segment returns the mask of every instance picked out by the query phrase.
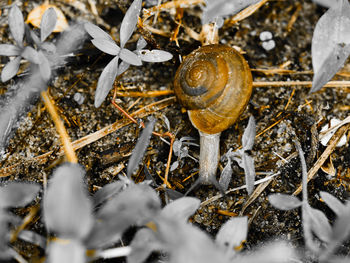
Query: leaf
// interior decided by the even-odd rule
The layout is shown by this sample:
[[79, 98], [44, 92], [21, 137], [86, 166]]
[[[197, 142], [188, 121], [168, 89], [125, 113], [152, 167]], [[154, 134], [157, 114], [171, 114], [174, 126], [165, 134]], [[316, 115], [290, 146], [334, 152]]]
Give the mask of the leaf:
[[83, 179], [85, 173], [79, 164], [65, 163], [55, 170], [49, 182], [48, 188], [43, 199], [44, 219], [46, 226], [49, 231], [53, 231], [63, 238], [81, 239], [88, 235], [91, 229], [93, 223], [92, 210], [92, 205], [88, 197], [88, 193]]
[[226, 253], [234, 253], [234, 249], [240, 246], [246, 240], [248, 231], [248, 220], [247, 216], [243, 216], [245, 217], [235, 217], [230, 219], [225, 223], [222, 225], [219, 231], [216, 236], [215, 240], [218, 245], [226, 251]]
[[115, 181], [117, 182], [110, 183], [104, 186], [95, 193], [93, 197], [94, 204], [94, 208], [95, 207], [101, 204], [107, 200], [111, 198], [120, 192], [125, 185], [126, 184], [122, 181]]
[[22, 13], [15, 3], [10, 10], [8, 20], [11, 33], [18, 46], [22, 47], [23, 46], [24, 28], [24, 21]]
[[118, 75], [120, 75], [126, 71], [130, 66], [130, 64], [124, 61], [120, 61], [122, 62], [119, 64], [118, 73]]
[[41, 76], [45, 82], [49, 81], [49, 80], [51, 76], [51, 69], [50, 64], [48, 60], [42, 51], [41, 50], [38, 52], [40, 61], [39, 68]]
[[252, 150], [253, 147], [256, 134], [256, 125], [255, 120], [253, 116], [250, 116], [247, 127], [246, 128], [243, 134], [242, 138], [242, 142], [243, 150], [245, 151]]
[[120, 30], [120, 45], [122, 49], [131, 36], [134, 30], [137, 23], [139, 14], [141, 10], [141, 8], [142, 0], [134, 0], [130, 7], [128, 9], [123, 19]]
[[43, 16], [46, 11], [51, 8], [55, 10], [56, 16], [56, 22], [53, 31], [49, 32], [61, 32], [65, 30], [69, 27], [69, 25], [66, 18], [64, 14], [57, 6], [50, 4], [45, 3], [43, 4], [38, 6], [29, 12], [26, 22], [31, 24], [35, 27], [41, 27], [42, 19]]
[[96, 108], [100, 107], [100, 106], [107, 96], [110, 90], [112, 89], [114, 81], [117, 75], [118, 71], [118, 63], [119, 57], [115, 56], [107, 65], [103, 70], [99, 78], [97, 85], [95, 96], [95, 100], [94, 104]]
[[324, 214], [324, 213], [317, 209], [315, 209], [309, 206], [307, 206], [306, 210], [307, 212], [305, 216], [307, 216], [310, 221], [310, 227], [311, 229], [319, 239], [327, 243], [331, 240], [332, 230], [331, 226], [327, 218]]
[[341, 213], [337, 218], [334, 223], [332, 234], [332, 242], [336, 242], [340, 244], [349, 238], [350, 232], [350, 226], [349, 222], [350, 218], [350, 203], [348, 200], [345, 207], [344, 205], [344, 208]]
[[40, 25], [40, 32], [41, 42], [44, 42], [48, 36], [52, 33], [56, 25], [57, 19], [57, 15], [55, 11], [51, 6], [50, 8], [48, 8], [42, 16], [41, 22]]
[[36, 64], [40, 64], [41, 62], [40, 60], [41, 58], [38, 51], [33, 48], [29, 46], [26, 46], [21, 54], [21, 56], [30, 62]]
[[146, 223], [157, 214], [160, 212], [160, 201], [158, 195], [152, 188], [145, 184], [139, 184], [137, 185], [131, 185], [123, 191], [114, 196], [103, 205], [97, 212], [94, 226], [90, 234], [86, 239], [87, 247], [91, 249], [106, 247], [118, 241], [125, 230], [131, 226], [136, 225], [141, 225]]
[[227, 190], [232, 177], [232, 170], [231, 163], [231, 159], [229, 158], [227, 163], [224, 168], [220, 176], [219, 183], [219, 184], [222, 188], [223, 191], [225, 191]]
[[223, 16], [233, 15], [237, 13], [241, 10], [248, 6], [256, 3], [260, 1], [261, 0], [207, 0], [204, 2], [206, 3], [206, 7], [203, 12], [202, 17], [202, 24], [207, 24], [216, 20], [214, 19], [225, 17]]
[[59, 240], [55, 241], [51, 241], [47, 249], [47, 262], [52, 263], [72, 262], [77, 263], [83, 263], [87, 262], [86, 254], [86, 250], [84, 246], [80, 241], [76, 240], [68, 240], [60, 241], [62, 240]]
[[[32, 183], [18, 182], [11, 182], [6, 185], [1, 187], [0, 190], [0, 209], [11, 207], [21, 207], [25, 206], [31, 202], [35, 198], [38, 193], [40, 189], [40, 186], [36, 184]], [[1, 210], [0, 212], [3, 213]]]
[[350, 7], [347, 0], [341, 0], [337, 6], [328, 10], [318, 21], [314, 31], [312, 42], [312, 61], [314, 73], [312, 87], [310, 92], [315, 92], [321, 89], [335, 74], [343, 65], [350, 53]]
[[196, 198], [192, 197], [182, 197], [168, 204], [162, 209], [161, 213], [164, 217], [165, 216], [172, 218], [175, 218], [175, 220], [181, 220], [186, 221], [190, 218], [189, 217], [193, 215], [199, 207], [200, 205], [200, 200]]
[[302, 203], [297, 197], [290, 195], [278, 193], [276, 194], [270, 194], [268, 197], [270, 204], [276, 208], [282, 210], [291, 210], [301, 206], [303, 204]]
[[132, 152], [132, 154], [128, 162], [127, 169], [127, 176], [130, 178], [132, 174], [136, 171], [140, 163], [149, 144], [150, 140], [156, 120], [155, 118], [151, 118], [151, 119], [143, 130]]
[[108, 40], [114, 41], [108, 33], [107, 33], [99, 27], [89, 22], [88, 22], [84, 24], [84, 27], [85, 29], [92, 38], [102, 38]]
[[97, 48], [105, 53], [116, 56], [117, 55], [119, 54], [120, 50], [119, 46], [113, 41], [103, 38], [95, 38], [91, 40], [91, 41], [96, 48], [97, 46]]
[[16, 56], [20, 55], [21, 49], [18, 47], [14, 45], [6, 44], [0, 44], [0, 56]]
[[249, 195], [253, 192], [255, 180], [255, 170], [254, 159], [250, 156], [247, 153], [243, 152], [242, 159], [242, 165], [244, 169], [245, 175], [245, 179], [246, 183], [247, 191]]
[[140, 50], [140, 57], [142, 61], [149, 62], [162, 62], [170, 60], [173, 57], [171, 53], [161, 50], [150, 50], [142, 49], [144, 50]]
[[21, 57], [19, 56], [17, 57], [16, 57], [12, 60], [6, 64], [1, 73], [1, 78], [2, 82], [5, 82], [9, 80], [17, 74], [20, 64]]
[[346, 208], [346, 206], [338, 199], [332, 195], [327, 192], [321, 191], [320, 194], [321, 197], [325, 202], [328, 206], [328, 207], [332, 209], [332, 210], [337, 216], [341, 215]]
[[162, 247], [160, 243], [156, 238], [152, 230], [148, 228], [144, 228], [137, 231], [130, 245], [132, 249], [130, 254], [127, 257], [127, 262], [130, 263], [137, 263], [146, 262], [146, 260], [152, 252], [152, 251], [156, 250], [160, 250]]
[[25, 230], [21, 230], [17, 237], [25, 241], [40, 247], [44, 249], [46, 248], [47, 241], [46, 237], [43, 236], [33, 231], [24, 229]]
[[124, 61], [128, 63], [133, 65], [138, 66], [142, 65], [142, 62], [140, 57], [139, 57], [133, 52], [127, 49], [123, 48], [122, 48], [120, 52], [120, 58]]
[[147, 46], [147, 43], [145, 39], [141, 36], [140, 37], [137, 42], [136, 50], [138, 50], [138, 51], [142, 49]]

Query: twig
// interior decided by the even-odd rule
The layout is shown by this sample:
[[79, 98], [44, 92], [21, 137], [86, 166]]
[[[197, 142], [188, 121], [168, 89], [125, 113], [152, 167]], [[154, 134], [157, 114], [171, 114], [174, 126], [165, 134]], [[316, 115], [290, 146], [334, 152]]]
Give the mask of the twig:
[[42, 91], [41, 94], [42, 97], [46, 107], [50, 114], [52, 119], [55, 124], [56, 129], [60, 136], [61, 141], [63, 145], [63, 149], [65, 153], [67, 160], [72, 163], [77, 163], [78, 161], [77, 157], [75, 153], [70, 139], [62, 121], [59, 116], [57, 112], [54, 104], [48, 92], [49, 91]]
[[[346, 132], [350, 127], [350, 123], [347, 123], [336, 131], [329, 142], [327, 147], [319, 158], [314, 165], [309, 171], [308, 173], [307, 180], [308, 182], [314, 177], [317, 172], [327, 159], [334, 149], [341, 138]], [[301, 184], [297, 189], [293, 194], [293, 195], [297, 195], [301, 192], [302, 188]]]
[[[213, 202], [218, 200], [224, 196], [220, 193], [220, 194], [214, 196], [204, 201], [200, 204], [200, 206], [204, 206], [209, 204]], [[276, 173], [262, 179], [255, 181], [254, 185], [258, 185], [262, 183], [267, 182], [271, 180], [276, 176], [280, 174], [279, 172]], [[230, 189], [225, 192], [225, 196], [226, 195], [230, 193], [239, 190], [245, 189], [246, 187], [246, 185], [242, 185], [242, 186]]]

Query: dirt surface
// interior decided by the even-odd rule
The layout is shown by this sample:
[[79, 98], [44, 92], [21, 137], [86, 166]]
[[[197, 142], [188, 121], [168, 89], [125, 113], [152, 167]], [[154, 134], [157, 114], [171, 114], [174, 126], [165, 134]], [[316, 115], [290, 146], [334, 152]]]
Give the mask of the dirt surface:
[[[246, 244], [247, 248], [278, 238], [289, 240], [296, 246], [303, 246], [300, 210], [280, 211], [268, 204], [267, 196], [272, 192], [293, 193], [301, 183], [301, 167], [289, 130], [293, 127], [305, 153], [308, 169], [312, 167], [326, 147], [315, 142], [322, 126], [332, 118], [343, 119], [347, 116], [350, 102], [349, 88], [325, 88], [314, 94], [308, 94], [309, 87], [299, 85], [288, 86], [272, 85], [264, 87], [254, 87], [249, 105], [236, 124], [222, 133], [220, 151], [222, 155], [231, 148], [235, 150], [240, 146], [241, 137], [251, 114], [256, 118], [258, 135], [251, 153], [254, 158], [258, 180], [272, 174], [279, 173], [253, 202], [243, 211], [244, 206], [249, 197], [245, 190], [235, 191], [218, 200], [201, 207], [191, 220], [213, 236], [229, 217], [242, 213], [250, 218], [249, 234]], [[317, 20], [326, 10], [309, 1], [269, 1], [249, 17], [232, 26], [223, 26], [219, 31], [220, 43], [240, 47], [252, 70], [254, 82], [299, 81], [312, 81], [311, 43], [313, 31]], [[111, 94], [98, 110], [93, 105], [96, 83], [103, 68], [112, 58], [107, 55], [103, 55], [87, 41], [80, 51], [70, 59], [68, 66], [58, 71], [50, 90], [73, 142], [116, 122], [122, 122], [123, 116], [110, 102]], [[26, 180], [44, 183], [56, 166], [65, 160], [58, 153], [60, 142], [54, 125], [40, 100], [23, 121], [10, 143], [0, 167], [16, 166], [4, 180]], [[115, 84], [120, 91], [154, 91], [171, 89], [175, 72], [179, 64], [179, 56], [183, 56], [200, 46], [200, 42], [193, 39], [181, 28], [178, 37], [178, 46], [168, 38], [154, 34], [150, 37], [146, 29], [139, 29], [127, 45], [132, 51], [141, 32], [149, 42], [150, 49], [157, 47], [172, 53], [175, 57], [167, 63], [145, 63], [140, 67], [131, 67]], [[100, 186], [118, 179], [117, 174], [122, 173], [141, 130], [138, 124], [129, 124], [100, 139], [77, 150], [79, 162], [85, 167], [90, 191], [94, 193]], [[320, 170], [309, 184], [309, 201], [312, 206], [325, 212], [331, 221], [336, 217], [319, 198], [319, 191], [327, 191], [343, 201], [349, 197], [350, 155], [348, 144], [334, 149], [331, 156], [336, 172], [336, 176], [331, 176]], [[192, 126], [185, 112], [175, 100], [164, 109], [149, 113], [157, 118], [155, 131], [162, 133], [167, 132], [164, 117], [169, 120], [171, 131], [179, 139], [187, 135], [199, 140], [198, 132]], [[131, 1], [100, 1], [96, 2], [100, 26], [106, 29], [118, 42], [120, 25], [123, 14]], [[158, 185], [162, 183], [169, 151], [169, 146], [154, 135], [143, 162]], [[185, 193], [196, 179], [197, 174], [188, 179], [198, 168], [198, 163], [189, 158], [181, 159], [180, 167], [169, 173], [169, 182], [178, 192]], [[89, 1], [75, 1], [87, 7], [86, 14], [67, 1], [55, 1], [70, 22], [87, 20], [96, 23], [96, 17], [91, 13]], [[117, 97], [117, 104], [131, 112], [171, 96], [151, 97]], [[196, 6], [184, 10], [183, 24], [196, 32], [200, 32], [200, 8]], [[160, 13], [155, 27], [170, 35], [176, 25], [173, 11]], [[203, 201], [219, 194], [213, 186], [200, 186], [190, 193]], [[8, 9], [2, 9], [0, 28], [0, 43], [10, 43], [7, 22]], [[269, 51], [265, 50], [259, 36], [262, 31], [271, 31], [276, 47]], [[233, 163], [234, 175], [229, 188], [244, 185], [244, 172], [238, 165]], [[42, 2], [38, 1], [24, 1], [21, 10], [26, 14]], [[260, 69], [281, 69], [292, 70], [286, 73], [266, 74]], [[80, 106], [73, 98], [77, 91], [85, 97], [84, 102]], [[190, 146], [189, 155], [199, 158], [199, 148]], [[145, 176], [144, 169], [140, 169], [134, 180], [141, 181]], [[53, 151], [49, 158], [39, 163], [38, 156]], [[350, 254], [350, 245], [345, 243], [341, 250], [342, 254]], [[5, 83], [0, 86], [1, 93], [5, 93], [11, 84]], [[33, 228], [40, 230], [41, 224], [37, 223]], [[338, 75], [335, 79], [347, 79]], [[342, 72], [348, 72], [346, 65]], [[177, 160], [173, 155], [172, 163]], [[6, 61], [2, 56], [1, 63]]]

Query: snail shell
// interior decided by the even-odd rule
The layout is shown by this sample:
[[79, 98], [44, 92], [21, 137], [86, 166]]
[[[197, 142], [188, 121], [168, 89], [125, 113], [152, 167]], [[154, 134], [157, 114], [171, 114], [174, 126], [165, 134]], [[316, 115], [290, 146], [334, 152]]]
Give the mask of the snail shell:
[[188, 55], [177, 70], [174, 83], [174, 91], [179, 101], [188, 111], [189, 117], [193, 125], [200, 131], [209, 134], [219, 133], [232, 125], [240, 115], [249, 101], [252, 91], [252, 75], [249, 67], [243, 56], [234, 49], [228, 46], [215, 44], [204, 46], [194, 51]]

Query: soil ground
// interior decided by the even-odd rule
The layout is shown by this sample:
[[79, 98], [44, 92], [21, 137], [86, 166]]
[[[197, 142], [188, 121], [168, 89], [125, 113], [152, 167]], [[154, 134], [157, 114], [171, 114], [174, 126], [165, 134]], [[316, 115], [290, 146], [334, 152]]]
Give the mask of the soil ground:
[[[272, 174], [279, 173], [248, 207], [242, 209], [249, 197], [245, 190], [235, 191], [200, 208], [191, 220], [210, 234], [215, 235], [222, 224], [232, 216], [242, 213], [249, 216], [250, 222], [246, 248], [279, 238], [289, 240], [297, 247], [303, 246], [300, 210], [280, 211], [268, 204], [267, 196], [271, 193], [293, 193], [301, 183], [301, 168], [289, 129], [293, 127], [305, 153], [308, 169], [312, 167], [326, 147], [315, 142], [322, 126], [334, 118], [342, 120], [348, 115], [350, 99], [349, 88], [340, 87], [324, 88], [315, 94], [309, 94], [309, 87], [300, 85], [288, 86], [272, 84], [264, 87], [254, 87], [249, 105], [236, 124], [221, 134], [220, 152], [224, 155], [231, 147], [234, 151], [240, 146], [242, 134], [251, 114], [255, 117], [257, 125], [257, 137], [251, 154], [254, 158], [258, 180]], [[311, 42], [314, 28], [318, 19], [327, 10], [309, 1], [286, 0], [282, 1], [269, 1], [249, 17], [232, 26], [223, 26], [219, 31], [220, 43], [240, 47], [252, 70], [254, 82], [269, 82], [312, 81]], [[96, 109], [93, 104], [96, 84], [103, 67], [112, 59], [107, 55], [103, 55], [87, 41], [80, 51], [70, 61], [67, 66], [59, 71], [50, 90], [73, 142], [114, 123], [122, 122], [124, 117], [110, 102], [112, 91], [101, 107]], [[43, 183], [57, 165], [65, 160], [57, 154], [60, 142], [54, 125], [40, 100], [35, 107], [30, 111], [9, 143], [6, 158], [2, 160], [1, 167], [17, 166], [4, 180], [27, 180]], [[145, 63], [140, 67], [132, 67], [114, 83], [120, 92], [172, 90], [174, 76], [179, 63], [179, 56], [185, 56], [201, 44], [189, 36], [181, 27], [177, 45], [165, 37], [139, 29], [127, 46], [132, 50], [140, 33], [144, 35], [152, 48], [156, 47], [172, 53], [175, 57], [167, 63]], [[87, 181], [91, 192], [108, 183], [118, 179], [117, 174], [124, 173], [128, 158], [142, 129], [136, 124], [128, 124], [108, 135], [77, 150], [79, 161], [87, 170]], [[310, 205], [326, 213], [331, 221], [336, 217], [319, 198], [319, 191], [327, 191], [344, 202], [349, 196], [350, 149], [347, 145], [333, 149], [331, 156], [336, 173], [332, 176], [320, 170], [308, 185]], [[167, 132], [164, 117], [169, 120], [171, 131], [179, 139], [185, 136], [191, 136], [198, 142], [198, 133], [191, 124], [186, 113], [174, 99], [166, 108], [149, 113], [157, 118], [155, 131], [162, 133]], [[100, 26], [105, 29], [118, 41], [120, 24], [124, 13], [131, 1], [98, 1], [96, 7], [100, 18]], [[153, 136], [143, 163], [158, 184], [162, 183], [169, 151], [169, 146], [157, 137]], [[180, 160], [180, 167], [169, 173], [169, 182], [177, 192], [185, 193], [196, 179], [197, 175], [190, 177], [198, 168], [198, 163], [189, 158]], [[86, 14], [67, 1], [62, 0], [54, 2], [65, 14], [70, 22], [87, 20], [96, 23], [96, 17], [92, 14], [88, 0], [74, 1], [88, 8]], [[156, 97], [117, 97], [117, 104], [131, 112], [171, 96]], [[200, 17], [201, 9], [197, 6], [184, 9], [183, 24], [199, 34], [201, 28]], [[160, 12], [158, 21], [154, 26], [169, 35], [176, 26], [173, 12]], [[204, 201], [218, 194], [215, 188], [203, 185], [197, 188], [190, 194]], [[10, 43], [7, 22], [7, 11], [2, 9], [0, 28], [1, 43]], [[238, 165], [233, 163], [234, 175], [229, 188], [234, 188], [244, 184], [244, 172]], [[270, 31], [276, 46], [270, 51], [265, 50], [259, 36], [262, 31]], [[21, 8], [25, 16], [42, 1], [25, 1]], [[81, 105], [75, 102], [73, 96], [78, 92], [86, 98]], [[198, 158], [200, 149], [191, 146], [188, 151], [191, 156]], [[338, 252], [349, 255], [350, 245], [346, 242]], [[37, 157], [51, 151], [50, 158], [39, 163]], [[134, 180], [141, 181], [145, 176], [144, 169], [140, 169]], [[0, 86], [1, 93], [5, 93], [10, 84], [6, 83]], [[39, 221], [31, 227], [39, 231], [43, 227]], [[286, 69], [286, 72], [273, 73], [267, 69]], [[341, 73], [349, 73], [349, 67], [347, 63]], [[334, 78], [347, 80], [343, 75]], [[173, 155], [172, 162], [177, 160]]]

